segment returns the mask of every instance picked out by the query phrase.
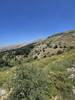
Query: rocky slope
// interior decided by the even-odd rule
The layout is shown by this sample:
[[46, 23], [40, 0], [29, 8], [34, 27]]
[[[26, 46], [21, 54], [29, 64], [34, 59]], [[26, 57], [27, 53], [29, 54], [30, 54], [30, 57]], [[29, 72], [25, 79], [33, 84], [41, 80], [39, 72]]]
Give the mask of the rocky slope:
[[48, 39], [38, 41], [30, 44], [24, 45], [26, 44], [22, 45], [12, 46], [7, 48], [1, 49], [2, 57], [3, 58], [4, 58], [3, 55], [6, 57], [10, 56], [11, 54], [13, 58], [14, 57], [16, 58], [14, 59], [29, 58], [36, 59], [40, 59], [46, 57], [48, 57], [54, 55], [62, 54], [62, 53], [67, 51], [75, 47], [75, 31], [69, 31], [67, 32], [59, 33], [47, 38]]

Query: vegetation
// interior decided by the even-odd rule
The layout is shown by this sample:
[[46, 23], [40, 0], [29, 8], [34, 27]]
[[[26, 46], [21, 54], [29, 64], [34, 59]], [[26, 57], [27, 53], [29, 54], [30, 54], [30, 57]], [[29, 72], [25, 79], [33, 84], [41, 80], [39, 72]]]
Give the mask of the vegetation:
[[13, 50], [13, 49], [0, 52], [0, 87], [6, 90], [8, 95], [6, 98], [6, 100], [75, 100], [75, 60], [75, 31], [68, 31], [70, 32], [61, 33], [51, 37], [49, 37], [45, 40], [36, 42], [26, 46], [19, 48]]

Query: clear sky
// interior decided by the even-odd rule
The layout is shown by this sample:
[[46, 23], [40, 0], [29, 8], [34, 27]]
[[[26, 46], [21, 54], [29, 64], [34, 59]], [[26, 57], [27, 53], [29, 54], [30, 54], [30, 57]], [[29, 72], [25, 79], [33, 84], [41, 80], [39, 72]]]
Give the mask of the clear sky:
[[4, 46], [17, 43], [29, 42], [35, 40], [46, 37], [56, 32], [62, 32], [62, 31], [75, 29], [75, 0], [0, 0], [0, 46]]

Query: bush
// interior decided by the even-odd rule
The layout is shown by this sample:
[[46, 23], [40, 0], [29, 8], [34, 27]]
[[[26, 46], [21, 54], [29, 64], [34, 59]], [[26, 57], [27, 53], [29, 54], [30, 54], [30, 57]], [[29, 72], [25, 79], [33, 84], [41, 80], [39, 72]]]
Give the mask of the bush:
[[9, 66], [8, 62], [3, 60], [4, 59], [0, 59], [0, 67], [2, 68], [8, 66]]
[[18, 68], [17, 71], [16, 77], [13, 81], [12, 84], [13, 82], [12, 87], [13, 90], [12, 93], [11, 93], [9, 98], [12, 100], [49, 100], [50, 94], [49, 90], [50, 92], [51, 90], [49, 86], [50, 86], [50, 83], [46, 73], [40, 69], [39, 69], [35, 67], [29, 66], [31, 65], [26, 65], [25, 67], [23, 66]]

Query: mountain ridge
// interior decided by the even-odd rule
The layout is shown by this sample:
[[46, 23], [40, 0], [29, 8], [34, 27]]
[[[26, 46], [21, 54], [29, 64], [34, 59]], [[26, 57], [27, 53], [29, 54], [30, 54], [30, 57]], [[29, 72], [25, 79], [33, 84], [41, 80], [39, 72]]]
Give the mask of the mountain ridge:
[[39, 39], [30, 43], [23, 43], [19, 44], [21, 43], [17, 44], [16, 44], [8, 46], [0, 47], [0, 52], [9, 50], [21, 48], [21, 47], [29, 45], [35, 43], [43, 41], [57, 36], [61, 36], [69, 34], [73, 33], [71, 34], [75, 33], [75, 30], [71, 30], [69, 31], [61, 32], [53, 34], [54, 35], [49, 36], [45, 39], [40, 39], [39, 41]]

